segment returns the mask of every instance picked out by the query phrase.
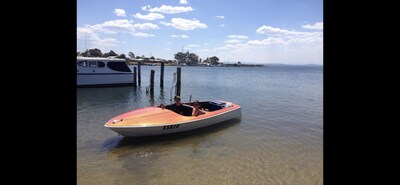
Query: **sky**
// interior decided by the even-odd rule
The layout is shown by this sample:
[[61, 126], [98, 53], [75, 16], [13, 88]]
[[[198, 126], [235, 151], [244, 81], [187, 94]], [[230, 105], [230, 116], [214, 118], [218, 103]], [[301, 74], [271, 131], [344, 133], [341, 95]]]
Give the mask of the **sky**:
[[270, 63], [289, 64], [323, 64], [323, 0], [77, 0], [77, 51], [82, 52], [88, 49], [98, 48], [104, 53], [112, 50], [118, 54], [126, 54], [132, 52], [137, 56], [152, 57], [171, 60], [177, 52], [187, 52], [194, 53], [203, 59], [214, 56], [218, 57], [220, 62], [231, 63], [266, 64]]

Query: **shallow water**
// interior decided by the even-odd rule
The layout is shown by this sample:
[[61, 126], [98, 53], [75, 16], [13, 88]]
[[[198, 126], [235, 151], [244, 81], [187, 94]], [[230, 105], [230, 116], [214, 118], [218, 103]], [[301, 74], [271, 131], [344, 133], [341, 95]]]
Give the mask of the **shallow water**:
[[[77, 184], [84, 184], [206, 184], [323, 184], [323, 76], [322, 67], [308, 66], [266, 66], [262, 67], [182, 67], [182, 85], [181, 98], [186, 102], [192, 94], [192, 100], [229, 100], [242, 106], [242, 117], [205, 128], [187, 132], [169, 135], [137, 138], [125, 138], [104, 127], [105, 123], [114, 116], [130, 110], [170, 102], [173, 77], [176, 67], [165, 67], [164, 90], [159, 87], [160, 66], [142, 66], [142, 86], [136, 90], [132, 87], [94, 88], [77, 88]], [[154, 96], [146, 94], [151, 69], [156, 71]]]

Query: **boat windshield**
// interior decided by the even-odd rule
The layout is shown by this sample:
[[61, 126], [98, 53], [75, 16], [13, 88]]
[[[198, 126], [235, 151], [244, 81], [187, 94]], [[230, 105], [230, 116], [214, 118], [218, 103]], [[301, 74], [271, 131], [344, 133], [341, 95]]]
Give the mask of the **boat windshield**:
[[216, 101], [209, 101], [205, 102], [200, 102], [200, 104], [201, 108], [202, 108], [209, 111], [213, 111], [223, 109], [225, 107], [225, 103], [224, 102]]
[[182, 112], [183, 117], [184, 116], [192, 116], [192, 114], [193, 108], [189, 106], [182, 104], [182, 106], [178, 106], [180, 107], [178, 109], [177, 106], [175, 104], [171, 104], [171, 105], [164, 106], [166, 107], [164, 108], [175, 112], [177, 112], [175, 113]]

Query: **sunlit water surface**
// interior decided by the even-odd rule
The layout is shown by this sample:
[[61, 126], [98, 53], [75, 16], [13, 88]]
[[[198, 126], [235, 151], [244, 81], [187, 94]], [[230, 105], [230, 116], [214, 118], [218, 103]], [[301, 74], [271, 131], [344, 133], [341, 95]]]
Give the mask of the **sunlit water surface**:
[[[169, 135], [138, 138], [125, 138], [103, 126], [107, 121], [117, 115], [131, 110], [164, 103], [170, 103], [173, 78], [176, 67], [165, 67], [164, 88], [159, 88], [160, 66], [141, 66], [142, 79], [140, 88], [126, 87], [94, 88], [77, 88], [77, 183], [84, 185], [130, 184], [134, 185], [161, 184], [181, 185], [193, 184], [197, 185], [245, 184], [323, 184], [323, 71], [321, 66], [282, 66], [269, 65], [262, 67], [182, 67], [182, 87], [181, 96], [184, 101], [188, 101], [191, 94], [193, 100], [229, 100], [242, 106], [242, 117], [197, 130]], [[155, 91], [154, 96], [146, 94], [151, 69], [155, 70]]]

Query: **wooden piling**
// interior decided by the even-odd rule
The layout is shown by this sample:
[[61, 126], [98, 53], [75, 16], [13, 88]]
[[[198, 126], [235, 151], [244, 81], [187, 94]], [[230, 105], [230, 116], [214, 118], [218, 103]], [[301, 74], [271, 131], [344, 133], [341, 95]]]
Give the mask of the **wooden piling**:
[[154, 95], [154, 77], [155, 71], [153, 70], [151, 70], [150, 79], [150, 94]]
[[164, 62], [161, 62], [161, 66], [160, 81], [160, 87], [163, 88], [164, 76]]
[[177, 67], [177, 75], [176, 90], [176, 96], [180, 96], [181, 92], [181, 68], [179, 67]]
[[137, 69], [138, 68], [134, 67], [134, 73], [133, 71], [134, 78], [133, 79], [134, 81], [133, 86], [136, 87], [137, 87]]
[[141, 62], [138, 62], [138, 85], [140, 88], [141, 84], [141, 68], [140, 65], [141, 67]]

